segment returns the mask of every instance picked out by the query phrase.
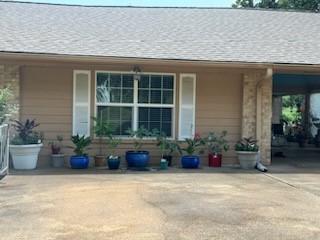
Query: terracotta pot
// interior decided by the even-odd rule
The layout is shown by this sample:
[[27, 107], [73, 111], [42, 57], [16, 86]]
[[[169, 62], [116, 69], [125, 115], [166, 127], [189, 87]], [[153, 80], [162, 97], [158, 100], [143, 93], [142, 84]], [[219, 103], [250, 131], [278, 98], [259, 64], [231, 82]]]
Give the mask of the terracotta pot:
[[208, 157], [208, 163], [209, 167], [221, 167], [222, 163], [222, 154], [209, 154]]
[[97, 167], [102, 167], [106, 166], [106, 161], [104, 156], [95, 156], [94, 159], [96, 168]]

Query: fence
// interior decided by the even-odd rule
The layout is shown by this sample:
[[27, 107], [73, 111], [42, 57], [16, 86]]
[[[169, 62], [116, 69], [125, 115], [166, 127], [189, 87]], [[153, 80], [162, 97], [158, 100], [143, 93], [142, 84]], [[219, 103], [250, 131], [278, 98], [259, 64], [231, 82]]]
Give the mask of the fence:
[[4, 125], [0, 125], [0, 180], [8, 174], [9, 168], [9, 125], [7, 124], [2, 124]]

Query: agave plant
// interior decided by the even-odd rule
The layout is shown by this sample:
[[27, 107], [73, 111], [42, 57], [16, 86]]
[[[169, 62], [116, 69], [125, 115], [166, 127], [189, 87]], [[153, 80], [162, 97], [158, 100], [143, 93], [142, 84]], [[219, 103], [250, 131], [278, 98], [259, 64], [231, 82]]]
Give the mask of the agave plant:
[[252, 137], [248, 137], [250, 138], [242, 138], [235, 146], [235, 150], [237, 151], [241, 151], [258, 152], [259, 150], [259, 146], [257, 144], [258, 141]]
[[35, 119], [31, 120], [28, 119], [24, 122], [20, 122], [22, 121], [15, 120], [13, 126], [16, 131], [19, 134], [12, 139], [12, 144], [21, 145], [33, 144], [37, 144], [42, 142], [43, 136], [42, 134], [35, 131], [33, 130], [41, 124], [35, 123]]
[[78, 156], [83, 156], [88, 155], [85, 153], [85, 149], [91, 144], [91, 140], [90, 137], [82, 136], [81, 136], [78, 134], [71, 137], [71, 139], [72, 143], [76, 146], [73, 147], [74, 151], [74, 153]]

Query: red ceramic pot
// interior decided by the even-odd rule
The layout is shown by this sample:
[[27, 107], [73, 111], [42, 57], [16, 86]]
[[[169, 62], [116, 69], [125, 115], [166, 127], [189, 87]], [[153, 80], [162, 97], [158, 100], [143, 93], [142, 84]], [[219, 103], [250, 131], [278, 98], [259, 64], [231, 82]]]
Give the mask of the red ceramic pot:
[[221, 167], [222, 161], [222, 154], [210, 154], [208, 155], [209, 165], [208, 163], [209, 167]]

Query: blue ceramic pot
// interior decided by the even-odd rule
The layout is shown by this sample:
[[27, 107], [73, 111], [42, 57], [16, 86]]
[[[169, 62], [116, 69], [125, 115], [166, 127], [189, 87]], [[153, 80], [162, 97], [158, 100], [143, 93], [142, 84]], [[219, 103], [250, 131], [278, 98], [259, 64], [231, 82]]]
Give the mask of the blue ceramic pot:
[[182, 156], [181, 161], [182, 168], [186, 168], [191, 169], [198, 168], [200, 163], [200, 160], [199, 156]]
[[115, 170], [119, 169], [120, 163], [120, 157], [116, 157], [110, 158], [110, 157], [107, 159], [108, 167], [110, 170]]
[[87, 156], [71, 156], [70, 159], [70, 165], [72, 169], [87, 169], [89, 164], [89, 157]]
[[126, 154], [126, 160], [129, 168], [146, 168], [148, 165], [150, 157], [148, 151], [127, 151]]

